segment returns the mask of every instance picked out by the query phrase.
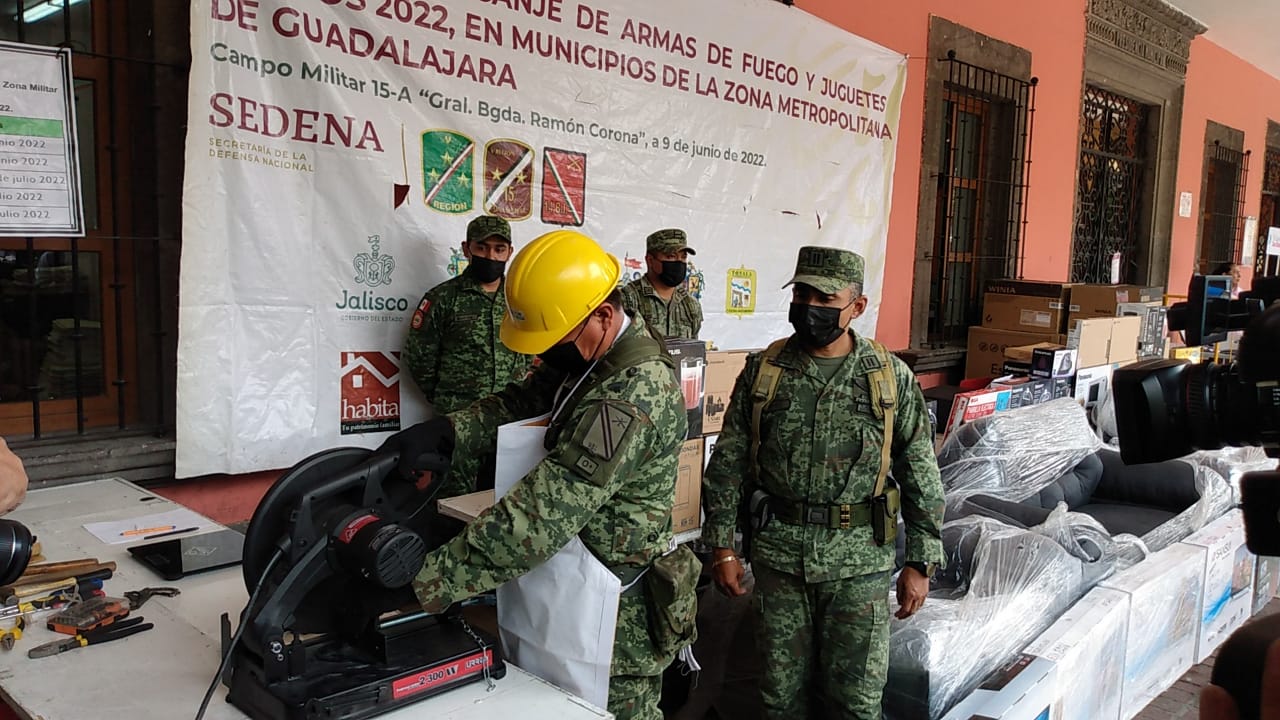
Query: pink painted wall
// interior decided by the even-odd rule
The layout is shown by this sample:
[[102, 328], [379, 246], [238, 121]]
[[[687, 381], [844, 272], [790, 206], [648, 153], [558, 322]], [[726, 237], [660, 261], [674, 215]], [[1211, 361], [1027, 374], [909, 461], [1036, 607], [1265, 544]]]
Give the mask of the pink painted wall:
[[[1177, 192], [1192, 192], [1193, 198], [1192, 217], [1174, 217], [1169, 282], [1171, 293], [1182, 294], [1197, 262], [1197, 240], [1200, 222], [1205, 133], [1208, 120], [1245, 132], [1245, 150], [1252, 150], [1247, 178], [1244, 215], [1257, 216], [1260, 210], [1266, 135], [1268, 118], [1280, 122], [1280, 80], [1268, 74], [1219, 46], [1201, 37], [1192, 42], [1185, 95], [1177, 176]], [[1247, 272], [1241, 282], [1247, 287], [1251, 280]]]
[[1086, 1], [1012, 3], [1007, 0], [969, 0], [947, 3], [930, 0], [900, 0], [874, 13], [868, 5], [844, 0], [796, 0], [796, 6], [855, 34], [911, 57], [899, 131], [883, 299], [879, 312], [877, 338], [891, 348], [903, 348], [909, 344], [913, 268], [916, 240], [925, 70], [928, 29], [931, 13], [1031, 52], [1033, 74], [1039, 78], [1036, 101], [1024, 274], [1027, 279], [1060, 280], [1068, 279], [1074, 202], [1085, 33]]

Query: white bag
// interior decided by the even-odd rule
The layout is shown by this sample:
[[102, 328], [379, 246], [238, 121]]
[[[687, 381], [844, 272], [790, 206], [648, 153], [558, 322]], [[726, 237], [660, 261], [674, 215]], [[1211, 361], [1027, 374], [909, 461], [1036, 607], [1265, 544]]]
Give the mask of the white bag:
[[[553, 558], [522, 576], [497, 588], [499, 630], [509, 660], [515, 665], [602, 708], [607, 707], [609, 678], [622, 583], [575, 536]], [[547, 416], [500, 426], [498, 433], [495, 484], [496, 498], [500, 498], [547, 455], [543, 446]]]

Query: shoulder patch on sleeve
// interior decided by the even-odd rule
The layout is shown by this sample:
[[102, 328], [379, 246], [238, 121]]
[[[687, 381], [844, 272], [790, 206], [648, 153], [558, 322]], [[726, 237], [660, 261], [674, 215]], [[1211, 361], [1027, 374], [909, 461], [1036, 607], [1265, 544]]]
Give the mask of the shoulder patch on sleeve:
[[634, 409], [623, 403], [603, 402], [588, 411], [579, 421], [571, 434], [565, 435], [561, 445], [554, 453], [559, 456], [559, 461], [593, 484], [601, 486], [609, 482], [625, 452], [625, 444], [641, 422]]
[[420, 329], [425, 319], [425, 315], [429, 310], [432, 302], [429, 297], [424, 296], [414, 313], [412, 318], [411, 325], [413, 329]]

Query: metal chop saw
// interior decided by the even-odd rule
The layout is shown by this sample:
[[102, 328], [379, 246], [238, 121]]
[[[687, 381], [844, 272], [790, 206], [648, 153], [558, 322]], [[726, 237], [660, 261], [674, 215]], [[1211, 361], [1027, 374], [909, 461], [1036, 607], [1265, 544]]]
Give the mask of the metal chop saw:
[[231, 652], [222, 680], [230, 689], [227, 700], [256, 720], [354, 720], [376, 716], [464, 684], [503, 677], [506, 669], [494, 639], [469, 627], [456, 607], [441, 615], [423, 614], [409, 586], [428, 551], [446, 541], [435, 528], [432, 499], [450, 465], [447, 456], [423, 456], [416, 465], [430, 472], [430, 480], [414, 483], [401, 479], [396, 471], [397, 456], [354, 447], [320, 452], [290, 468], [267, 492], [251, 519], [244, 542], [243, 574], [251, 598], [241, 617], [237, 638], [231, 638], [231, 620], [223, 614], [223, 653]]

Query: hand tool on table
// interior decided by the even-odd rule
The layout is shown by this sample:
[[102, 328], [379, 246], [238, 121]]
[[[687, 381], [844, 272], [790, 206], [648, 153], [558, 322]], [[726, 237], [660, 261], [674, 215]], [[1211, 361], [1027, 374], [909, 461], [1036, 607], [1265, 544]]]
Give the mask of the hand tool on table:
[[77, 578], [82, 581], [92, 579], [108, 579], [117, 568], [117, 564], [113, 561], [49, 571], [33, 576], [23, 576], [13, 583], [5, 586], [0, 586], [0, 596], [8, 596], [29, 585], [39, 584], [72, 578]]
[[147, 587], [140, 590], [132, 591], [127, 591], [123, 594], [128, 601], [130, 610], [137, 610], [152, 597], [156, 596], [169, 597], [174, 597], [180, 594], [180, 590], [173, 587]]
[[35, 647], [28, 651], [28, 657], [34, 659], [52, 656], [71, 650], [95, 644], [99, 644], [123, 638], [152, 629], [153, 623], [143, 623], [143, 617], [139, 617], [120, 621], [104, 627], [78, 634], [73, 637], [48, 643]]
[[18, 615], [14, 626], [0, 631], [0, 647], [7, 651], [12, 649], [17, 640], [21, 638], [23, 629], [25, 628], [25, 621], [23, 615]]
[[49, 630], [70, 635], [75, 635], [117, 623], [130, 614], [130, 602], [122, 598], [100, 597], [75, 604], [48, 618], [47, 625]]
[[42, 563], [30, 565], [19, 579], [18, 583], [24, 582], [33, 576], [71, 570], [77, 571], [100, 564], [97, 558], [83, 558], [74, 560]]

